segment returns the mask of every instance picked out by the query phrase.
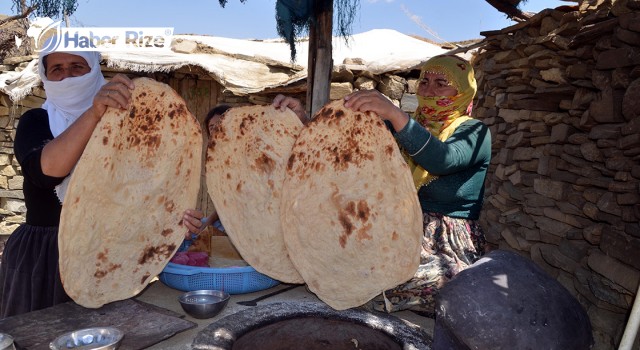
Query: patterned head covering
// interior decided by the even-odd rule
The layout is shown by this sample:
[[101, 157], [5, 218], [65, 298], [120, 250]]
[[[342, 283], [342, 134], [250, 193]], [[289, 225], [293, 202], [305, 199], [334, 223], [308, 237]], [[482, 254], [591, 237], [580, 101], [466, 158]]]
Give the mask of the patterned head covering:
[[[450, 83], [457, 91], [456, 96], [438, 96], [430, 97], [418, 95], [418, 107], [412, 117], [441, 141], [445, 141], [455, 130], [459, 125], [471, 118], [467, 115], [476, 92], [477, 87], [472, 66], [468, 61], [453, 55], [441, 55], [429, 59], [421, 69], [420, 79], [423, 79], [426, 73], [444, 74]], [[414, 162], [412, 157], [403, 151], [404, 156], [411, 170], [415, 186], [417, 190], [435, 180], [437, 176], [430, 174], [421, 166]]]
[[423, 65], [420, 75], [420, 79], [423, 79], [426, 73], [444, 74], [452, 86], [457, 90], [458, 94], [450, 97], [437, 96], [433, 97], [417, 96], [418, 100], [418, 106], [413, 118], [430, 131], [435, 136], [439, 136], [442, 130], [446, 128], [456, 119], [461, 116], [466, 115], [468, 109], [471, 104], [477, 89], [473, 68], [469, 62], [463, 59], [453, 55], [442, 55], [431, 58]]

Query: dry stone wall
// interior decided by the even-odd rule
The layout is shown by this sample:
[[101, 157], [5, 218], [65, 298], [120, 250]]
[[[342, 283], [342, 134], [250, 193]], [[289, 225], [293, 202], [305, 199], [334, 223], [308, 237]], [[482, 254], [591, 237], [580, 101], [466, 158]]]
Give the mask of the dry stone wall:
[[593, 0], [541, 12], [528, 21], [503, 30], [485, 34], [488, 45], [479, 51], [475, 61], [479, 86], [475, 116], [489, 125], [494, 139], [492, 163], [488, 177], [482, 223], [490, 242], [502, 248], [519, 252], [530, 257], [565, 286], [585, 306], [594, 328], [595, 349], [615, 349], [620, 341], [640, 280], [640, 69], [640, 1]]

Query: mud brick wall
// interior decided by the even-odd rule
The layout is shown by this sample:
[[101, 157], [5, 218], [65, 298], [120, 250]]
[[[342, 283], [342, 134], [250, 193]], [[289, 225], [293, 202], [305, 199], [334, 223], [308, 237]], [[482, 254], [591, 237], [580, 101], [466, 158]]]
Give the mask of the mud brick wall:
[[492, 164], [488, 176], [482, 224], [490, 242], [502, 248], [519, 252], [530, 257], [566, 287], [585, 306], [594, 328], [595, 349], [615, 349], [619, 343], [640, 281], [640, 84], [640, 1], [600, 1], [590, 0], [571, 7], [565, 6], [541, 12], [526, 22], [496, 32], [484, 33], [489, 44], [480, 50], [475, 63], [479, 85], [475, 116], [489, 125], [494, 139]]

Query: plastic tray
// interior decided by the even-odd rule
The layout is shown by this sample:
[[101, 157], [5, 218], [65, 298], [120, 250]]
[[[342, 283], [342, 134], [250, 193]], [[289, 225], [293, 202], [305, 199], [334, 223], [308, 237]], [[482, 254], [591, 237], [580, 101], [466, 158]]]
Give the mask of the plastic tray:
[[159, 275], [159, 279], [169, 287], [183, 291], [191, 291], [205, 289], [212, 289], [221, 290], [231, 294], [238, 294], [249, 293], [267, 289], [280, 284], [280, 282], [265, 275], [257, 271], [252, 266], [220, 268], [198, 267], [178, 264], [170, 262]]

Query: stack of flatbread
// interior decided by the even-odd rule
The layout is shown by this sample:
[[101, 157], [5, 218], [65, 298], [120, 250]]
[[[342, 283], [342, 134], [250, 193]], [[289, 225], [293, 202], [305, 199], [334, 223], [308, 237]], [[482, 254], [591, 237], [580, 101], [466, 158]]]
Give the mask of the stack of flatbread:
[[339, 310], [361, 305], [382, 292], [412, 278], [419, 265], [423, 218], [411, 175], [395, 141], [380, 118], [374, 114], [354, 112], [344, 107], [341, 99], [327, 105], [317, 112], [313, 120], [298, 136], [292, 150], [286, 173], [281, 204], [281, 215], [285, 241], [289, 256], [311, 291], [330, 306]]
[[422, 215], [410, 172], [391, 134], [376, 115], [351, 112], [338, 101], [326, 106], [316, 114], [314, 121], [304, 128], [294, 113], [278, 111], [271, 106], [257, 106], [233, 108], [226, 112], [211, 138], [207, 154], [207, 187], [228, 235], [244, 259], [257, 270], [279, 280], [290, 283], [306, 283], [319, 298], [335, 309], [344, 309], [361, 305], [376, 295], [413, 277], [419, 263], [422, 232]]
[[185, 228], [181, 224], [182, 213], [195, 205], [200, 184], [202, 144], [202, 133], [198, 122], [188, 110], [183, 99], [167, 85], [145, 78], [134, 79], [135, 88], [132, 93], [132, 107], [128, 110], [108, 109], [94, 131], [72, 175], [62, 209], [59, 235], [60, 271], [65, 290], [74, 301], [82, 306], [94, 308], [113, 301], [129, 298], [139, 293], [164, 267], [184, 239]]

